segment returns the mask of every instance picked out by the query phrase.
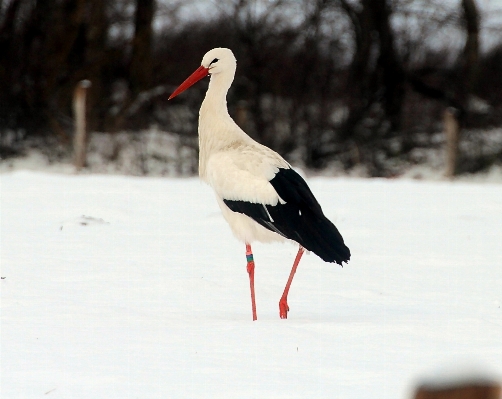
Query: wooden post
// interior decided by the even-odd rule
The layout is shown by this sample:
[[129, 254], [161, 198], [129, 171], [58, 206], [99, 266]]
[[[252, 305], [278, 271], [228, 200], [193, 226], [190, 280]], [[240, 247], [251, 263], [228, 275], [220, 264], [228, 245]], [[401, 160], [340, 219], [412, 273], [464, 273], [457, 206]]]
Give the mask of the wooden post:
[[499, 383], [495, 382], [475, 382], [471, 383], [460, 383], [453, 385], [441, 387], [427, 386], [419, 386], [415, 393], [414, 399], [500, 399], [502, 391]]
[[459, 147], [459, 123], [456, 114], [456, 110], [450, 107], [445, 110], [443, 116], [445, 136], [446, 136], [446, 167], [445, 176], [449, 178], [453, 178], [456, 172], [457, 168], [457, 163]]
[[91, 82], [88, 80], [81, 80], [76, 86], [75, 90], [74, 90], [73, 105], [75, 124], [75, 130], [73, 143], [74, 149], [74, 164], [78, 172], [86, 165], [86, 144], [87, 140], [86, 135], [86, 91], [91, 86]]

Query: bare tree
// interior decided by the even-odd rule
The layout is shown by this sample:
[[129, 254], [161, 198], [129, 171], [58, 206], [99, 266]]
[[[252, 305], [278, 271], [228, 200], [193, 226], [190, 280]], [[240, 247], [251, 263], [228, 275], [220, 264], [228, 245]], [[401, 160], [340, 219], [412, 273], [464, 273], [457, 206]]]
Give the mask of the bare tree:
[[131, 58], [129, 70], [129, 83], [133, 97], [135, 97], [143, 90], [149, 89], [151, 85], [152, 63], [152, 47], [153, 43], [152, 24], [155, 11], [155, 0], [136, 0], [136, 10], [134, 20], [134, 35], [132, 41], [132, 45]]
[[[462, 0], [463, 19], [466, 33], [466, 40], [460, 63], [460, 69], [461, 83], [458, 87], [457, 98], [462, 107], [462, 111], [467, 111], [469, 107], [468, 103], [476, 88], [478, 76], [479, 60], [479, 15], [476, 4], [474, 0]], [[449, 127], [452, 123], [445, 118], [445, 127], [447, 135], [447, 143], [448, 161], [446, 175], [452, 177], [459, 172], [459, 144], [461, 132], [461, 124], [457, 121], [455, 130]], [[462, 116], [462, 113], [456, 112], [455, 117]]]
[[466, 40], [463, 53], [462, 68], [463, 81], [465, 82], [465, 90], [468, 95], [472, 94], [476, 89], [479, 71], [479, 14], [475, 0], [462, 0], [463, 20], [464, 20], [466, 35]]
[[107, 43], [107, 38], [109, 23], [107, 16], [107, 2], [100, 0], [88, 0], [87, 4], [86, 17], [83, 28], [85, 61], [83, 67], [76, 71], [75, 80], [87, 79], [92, 82], [92, 88], [88, 94], [88, 108], [89, 130], [103, 129], [103, 121], [106, 116], [106, 108], [109, 104], [106, 91], [107, 81], [106, 71], [108, 63], [109, 51]]

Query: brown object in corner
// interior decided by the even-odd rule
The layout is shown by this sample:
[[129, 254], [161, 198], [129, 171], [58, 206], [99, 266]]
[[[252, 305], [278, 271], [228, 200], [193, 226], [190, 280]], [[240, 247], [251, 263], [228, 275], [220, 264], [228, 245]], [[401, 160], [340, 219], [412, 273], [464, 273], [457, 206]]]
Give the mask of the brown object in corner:
[[502, 399], [501, 393], [502, 393], [501, 385], [495, 382], [474, 382], [470, 383], [460, 383], [456, 385], [433, 386], [421, 385], [417, 390], [414, 399]]

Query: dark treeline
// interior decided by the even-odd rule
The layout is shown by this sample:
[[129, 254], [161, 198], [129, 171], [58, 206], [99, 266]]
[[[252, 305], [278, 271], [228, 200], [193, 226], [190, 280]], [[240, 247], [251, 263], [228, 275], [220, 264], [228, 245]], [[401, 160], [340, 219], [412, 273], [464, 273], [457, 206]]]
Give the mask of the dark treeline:
[[[140, 130], [153, 125], [188, 138], [196, 136], [198, 109], [207, 85], [202, 83], [168, 104], [167, 97], [199, 64], [203, 53], [214, 47], [230, 47], [238, 59], [237, 76], [228, 98], [230, 113], [249, 134], [295, 161], [319, 169], [336, 158], [346, 169], [361, 163], [368, 167], [372, 175], [388, 175], [385, 160], [407, 156], [413, 148], [430, 144], [432, 134], [441, 131], [442, 113], [446, 107], [454, 108], [462, 127], [484, 128], [502, 125], [502, 43], [485, 54], [480, 53], [480, 13], [474, 0], [462, 0], [458, 9], [445, 8], [442, 3], [424, 0], [343, 0], [257, 1], [233, 0], [201, 3], [200, 10], [211, 9], [211, 16], [194, 20], [180, 18], [187, 2], [144, 0], [114, 1], [92, 0], [3, 0], [0, 12], [0, 132], [16, 132], [19, 141], [31, 136], [49, 136], [64, 144], [69, 143], [73, 130], [71, 101], [75, 85], [82, 79], [90, 79], [88, 122], [92, 131]], [[445, 31], [457, 39], [458, 45], [450, 45], [456, 40], [445, 40]], [[218, 3], [218, 14], [213, 10]]]

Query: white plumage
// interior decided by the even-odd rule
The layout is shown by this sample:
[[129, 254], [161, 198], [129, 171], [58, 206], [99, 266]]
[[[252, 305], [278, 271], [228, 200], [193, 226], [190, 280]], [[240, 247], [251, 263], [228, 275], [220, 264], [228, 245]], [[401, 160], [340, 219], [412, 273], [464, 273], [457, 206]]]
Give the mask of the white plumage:
[[[208, 68], [211, 78], [207, 92], [199, 113], [199, 176], [214, 189], [220, 207], [235, 236], [240, 240], [249, 243], [256, 241], [267, 242], [284, 240], [284, 237], [272, 232], [241, 213], [232, 212], [224, 203], [223, 199], [240, 200], [256, 203], [276, 205], [280, 199], [270, 182], [277, 172], [279, 167], [287, 168], [291, 167], [280, 155], [250, 138], [234, 121], [229, 115], [226, 102], [226, 95], [234, 78], [236, 67], [236, 60], [231, 50], [224, 48], [217, 48], [210, 51], [204, 56], [201, 65]], [[209, 65], [215, 59], [219, 60], [213, 65]]]
[[214, 190], [223, 215], [237, 238], [246, 244], [252, 301], [253, 319], [257, 320], [254, 293], [254, 263], [250, 244], [254, 241], [264, 242], [294, 240], [301, 245], [282, 298], [279, 304], [281, 318], [287, 318], [287, 293], [300, 258], [305, 248], [314, 252], [326, 261], [340, 263], [349, 261], [350, 253], [337, 229], [323, 214], [320, 206], [304, 181], [279, 154], [249, 137], [233, 120], [228, 113], [226, 95], [233, 81], [236, 69], [236, 60], [231, 50], [224, 48], [216, 48], [206, 53], [199, 68], [171, 95], [170, 99], [176, 96], [205, 76], [210, 75], [210, 83], [199, 113], [199, 172], [201, 179], [209, 184]]

